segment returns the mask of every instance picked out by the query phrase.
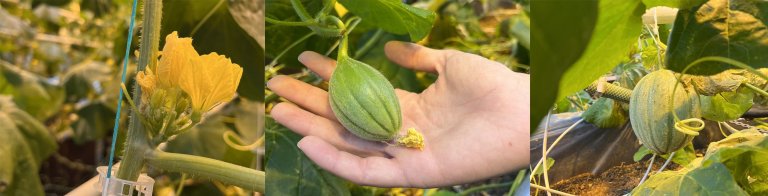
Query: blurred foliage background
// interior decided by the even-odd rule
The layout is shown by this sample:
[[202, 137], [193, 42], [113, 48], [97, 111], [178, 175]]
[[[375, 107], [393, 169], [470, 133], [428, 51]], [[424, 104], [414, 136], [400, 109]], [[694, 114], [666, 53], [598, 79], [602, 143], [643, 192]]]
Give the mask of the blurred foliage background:
[[[116, 157], [120, 156], [124, 135], [112, 136], [128, 27], [133, 0], [0, 0], [0, 144], [0, 195], [21, 195], [66, 194], [97, 174], [95, 167], [107, 164], [112, 137], [118, 137]], [[175, 30], [183, 37], [192, 37], [195, 48], [202, 54], [213, 52], [225, 55], [245, 69], [238, 90], [238, 97], [231, 102], [214, 110], [204, 122], [166, 144], [166, 151], [197, 155], [221, 160], [252, 168], [262, 168], [259, 156], [264, 151], [262, 147], [249, 151], [236, 150], [225, 143], [224, 132], [234, 133], [227, 139], [240, 144], [253, 144], [263, 133], [263, 71], [264, 58], [263, 41], [263, 21], [260, 25], [251, 19], [263, 12], [263, 0], [164, 0], [162, 30], [163, 36]], [[238, 188], [211, 181], [178, 174], [170, 175], [150, 169], [146, 172], [156, 180], [155, 191], [157, 195], [173, 195], [183, 191], [183, 195], [249, 195]], [[130, 50], [127, 86], [132, 86], [136, 59], [135, 52]], [[137, 11], [137, 21], [131, 50], [137, 50], [141, 26], [141, 12]], [[126, 133], [129, 112], [123, 112], [120, 121], [121, 135]], [[123, 111], [129, 111], [128, 104], [123, 104]]]

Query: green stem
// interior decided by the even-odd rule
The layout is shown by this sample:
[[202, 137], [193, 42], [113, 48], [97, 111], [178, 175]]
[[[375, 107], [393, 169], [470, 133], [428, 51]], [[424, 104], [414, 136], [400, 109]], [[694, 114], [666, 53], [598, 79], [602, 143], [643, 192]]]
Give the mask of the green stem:
[[[330, 28], [323, 24], [316, 23], [316, 24], [308, 26], [312, 31], [319, 35], [323, 37], [337, 37], [341, 35], [341, 29]], [[317, 22], [317, 20], [310, 15], [305, 8], [301, 2], [301, 0], [291, 0], [292, 7], [302, 21], [307, 22]]]
[[325, 16], [321, 18], [324, 23], [327, 24], [331, 24], [335, 25], [338, 29], [344, 29], [345, 27], [344, 23], [338, 17], [334, 16]]
[[202, 20], [198, 22], [191, 32], [189, 36], [189, 37], [193, 37], [196, 33], [202, 26], [202, 25], [206, 23], [209, 18], [219, 9], [220, 6], [224, 4], [225, 0], [219, 0], [219, 2], [206, 14]]
[[244, 189], [264, 193], [265, 173], [261, 171], [213, 159], [191, 155], [164, 152], [159, 150], [155, 150], [147, 154], [147, 162], [150, 166], [167, 171], [188, 173], [194, 176], [207, 178], [231, 185], [237, 186]]
[[184, 186], [187, 176], [187, 174], [186, 173], [182, 173], [179, 183], [179, 184], [175, 192], [175, 195], [181, 195], [181, 194], [183, 190]]
[[768, 97], [768, 92], [764, 91], [758, 87], [755, 86], [748, 83], [743, 83], [743, 85], [747, 87], [757, 93], [763, 96], [764, 96]]
[[301, 2], [301, 0], [291, 0], [292, 8], [293, 6], [294, 10], [303, 22], [304, 21], [312, 21], [314, 20], [305, 8]]
[[310, 32], [310, 33], [295, 41], [290, 45], [278, 54], [272, 61], [268, 66], [275, 66], [278, 62], [279, 59], [284, 55], [291, 49], [300, 43], [311, 37], [311, 36], [317, 34], [314, 32]]
[[338, 59], [340, 59], [343, 57], [348, 57], [348, 36], [343, 36], [341, 40], [341, 41], [338, 52], [337, 57], [338, 55]]
[[[143, 71], [147, 65], [154, 71], [156, 71], [157, 58], [159, 55], [159, 48], [162, 12], [162, 0], [144, 0], [144, 18], [141, 38], [140, 43], [140, 52], [138, 61], [139, 71]], [[134, 93], [135, 97], [140, 97], [140, 96]], [[134, 85], [135, 89], [139, 85]], [[135, 102], [139, 104], [139, 101]]]
[[509, 190], [507, 194], [507, 196], [511, 196], [520, 186], [522, 184], [525, 177], [525, 175], [527, 172], [528, 171], [524, 169], [519, 171], [516, 177], [513, 181], [512, 185], [511, 185]]
[[344, 33], [342, 36], [342, 38], [340, 43], [338, 55], [339, 59], [342, 57], [349, 57], [348, 52], [349, 51], [348, 46], [348, 40], [349, 34], [359, 23], [361, 19], [359, 17], [355, 17], [348, 20], [347, 23], [339, 28], [344, 29]]
[[319, 14], [323, 15], [327, 15], [333, 10], [335, 3], [336, 5], [336, 0], [325, 0], [323, 4], [324, 6], [320, 12]]
[[[132, 111], [127, 138], [124, 148], [125, 150], [120, 168], [117, 172], [117, 178], [133, 181], [137, 180], [144, 165], [145, 152], [151, 149], [145, 128], [141, 123], [138, 111]], [[144, 22], [145, 26], [142, 31], [139, 60], [138, 61], [138, 70], [142, 71], [149, 65], [152, 69], [156, 68], [156, 57], [158, 56], [159, 38], [162, 13], [162, 0], [145, 0], [144, 5]], [[137, 82], [134, 86], [134, 97], [141, 97], [141, 90]], [[141, 107], [141, 99], [135, 99], [135, 105]]]
[[385, 32], [381, 29], [377, 29], [373, 35], [366, 42], [362, 47], [355, 52], [354, 56], [355, 60], [360, 58], [373, 48], [380, 39], [384, 33]]
[[304, 26], [317, 25], [317, 23], [313, 21], [283, 21], [275, 19], [269, 17], [265, 17], [266, 21], [273, 24], [277, 25], [292, 26]]

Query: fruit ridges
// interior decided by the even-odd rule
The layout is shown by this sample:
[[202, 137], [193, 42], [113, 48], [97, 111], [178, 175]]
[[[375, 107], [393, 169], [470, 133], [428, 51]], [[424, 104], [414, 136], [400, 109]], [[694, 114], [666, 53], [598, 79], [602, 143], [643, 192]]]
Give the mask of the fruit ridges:
[[692, 140], [693, 136], [675, 130], [675, 125], [676, 121], [672, 111], [681, 119], [697, 118], [701, 116], [699, 105], [698, 95], [691, 88], [685, 88], [682, 84], [678, 86], [674, 93], [674, 102], [672, 104], [673, 90], [677, 84], [677, 80], [673, 72], [666, 70], [660, 70], [651, 73], [641, 79], [633, 91], [629, 109], [631, 125], [635, 134], [643, 145], [659, 154], [667, 154], [675, 151], [683, 147]]

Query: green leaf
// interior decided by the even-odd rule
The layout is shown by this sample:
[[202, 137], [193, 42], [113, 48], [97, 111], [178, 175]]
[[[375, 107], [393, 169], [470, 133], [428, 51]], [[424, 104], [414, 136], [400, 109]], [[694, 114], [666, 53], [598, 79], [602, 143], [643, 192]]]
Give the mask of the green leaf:
[[620, 104], [609, 98], [601, 97], [594, 102], [582, 115], [582, 118], [586, 121], [595, 125], [600, 128], [614, 128], [619, 127], [623, 125], [629, 120], [628, 115], [622, 108]]
[[641, 27], [642, 23], [641, 16], [644, 12], [645, 8], [639, 1], [621, 1], [601, 0], [599, 6], [599, 16], [593, 33], [590, 41], [586, 49], [577, 62], [567, 69], [559, 81], [559, 89], [557, 99], [567, 96], [581, 90], [606, 73], [610, 71], [627, 56], [631, 48], [632, 44], [636, 42], [641, 32]]
[[[680, 72], [693, 61], [706, 56], [716, 56], [727, 57], [747, 64], [754, 67], [768, 67], [768, 56], [759, 54], [768, 54], [768, 12], [766, 8], [768, 2], [762, 1], [738, 0], [727, 1], [717, 0], [711, 0], [703, 5], [687, 10], [679, 10], [671, 35], [667, 55], [667, 67], [673, 71]], [[687, 73], [692, 74], [711, 75], [734, 67], [724, 63], [709, 61], [690, 68]]]
[[[425, 87], [418, 82], [414, 71], [403, 67], [389, 60], [385, 54], [384, 50], [384, 46], [388, 41], [397, 40], [404, 41], [408, 39], [407, 37], [399, 36], [387, 33], [384, 33], [375, 43], [372, 49], [362, 56], [359, 60], [380, 71], [390, 82], [395, 88], [398, 88], [412, 92], [421, 92]], [[361, 38], [358, 42], [360, 46], [369, 40], [371, 36]], [[373, 35], [374, 32], [368, 33]]]
[[[686, 165], [690, 163], [697, 158], [692, 143], [690, 143], [683, 148], [676, 151], [674, 156], [671, 161], [679, 165]], [[633, 160], [636, 162], [642, 160], [645, 156], [653, 154], [653, 151], [642, 145], [638, 150], [633, 156]], [[665, 155], [657, 155], [664, 159], [669, 159], [669, 154]]]
[[633, 158], [634, 161], [637, 162], [641, 160], [646, 156], [648, 155], [652, 155], [653, 153], [653, 151], [652, 151], [643, 145], [642, 144], [636, 153], [634, 153]]
[[663, 6], [675, 8], [686, 9], [691, 7], [700, 5], [706, 1], [704, 0], [643, 0], [643, 3], [649, 8], [660, 6]]
[[753, 103], [754, 93], [752, 90], [745, 87], [740, 87], [734, 92], [724, 92], [711, 96], [700, 96], [702, 113], [702, 116], [707, 119], [715, 121], [728, 121], [738, 119], [752, 107]]
[[[630, 89], [633, 89], [640, 80], [643, 77], [649, 73], [648, 69], [645, 68], [645, 63], [630, 62], [626, 63], [623, 63], [617, 66], [613, 71], [614, 75], [618, 76], [617, 81], [613, 83], [619, 86]], [[628, 111], [629, 105], [628, 103], [619, 103], [624, 111]]]
[[100, 102], [93, 102], [76, 111], [78, 118], [75, 122], [70, 125], [74, 132], [74, 136], [72, 138], [75, 143], [81, 144], [84, 142], [91, 141], [103, 138], [106, 134], [107, 131], [110, 131], [114, 124], [115, 111], [104, 104]]
[[[191, 4], [188, 0], [164, 0], [160, 49], [162, 50], [165, 36], [174, 31], [178, 31], [180, 37], [189, 37], [196, 26], [201, 25], [193, 36], [193, 45], [199, 54], [207, 54], [213, 52], [224, 55], [243, 68], [243, 74], [237, 91], [240, 96], [253, 100], [263, 100], [264, 96], [263, 88], [264, 84], [264, 51], [253, 37], [240, 27], [229, 12], [228, 3], [224, 2], [221, 6], [214, 10], [219, 0], [198, 0]], [[213, 14], [204, 21], [208, 12]]]
[[381, 28], [389, 32], [397, 34], [409, 34], [412, 40], [420, 40], [428, 35], [436, 18], [436, 14], [430, 11], [413, 7], [403, 3], [399, 0], [339, 0], [340, 3], [352, 13], [359, 16], [363, 19], [376, 24]]
[[247, 151], [241, 151], [231, 148], [224, 142], [223, 135], [225, 131], [231, 131], [231, 128], [225, 122], [224, 118], [235, 104], [231, 103], [217, 113], [209, 114], [203, 122], [188, 130], [176, 136], [176, 139], [169, 141], [167, 147], [166, 151], [171, 152], [201, 156], [219, 160], [247, 167], [251, 166], [251, 162], [255, 159], [255, 155]]
[[[531, 42], [532, 47], [530, 53], [532, 66], [536, 68], [531, 70], [531, 85], [532, 100], [538, 100], [531, 103], [531, 125], [537, 125], [556, 101], [561, 100], [566, 95], [558, 96], [559, 85], [564, 73], [578, 61], [585, 52], [591, 39], [600, 39], [592, 36], [595, 32], [598, 21], [598, 0], [567, 1], [555, 0], [539, 0], [531, 2], [531, 7], [536, 7], [536, 11], [531, 12]], [[537, 126], [531, 126], [531, 131], [535, 130]], [[625, 1], [612, 1], [616, 3]], [[628, 13], [627, 9], [621, 11]], [[616, 24], [611, 27], [616, 28]]]
[[67, 100], [75, 102], [86, 97], [95, 92], [94, 82], [101, 82], [101, 84], [114, 78], [112, 67], [102, 62], [92, 61], [87, 61], [75, 65], [67, 69], [62, 75], [61, 79], [67, 94]]
[[26, 111], [37, 119], [42, 121], [55, 114], [59, 109], [64, 100], [64, 88], [50, 84], [43, 77], [15, 66], [8, 64], [4, 62], [0, 62], [0, 73], [13, 88], [13, 100], [18, 107]]
[[[265, 30], [265, 34], [269, 35], [269, 39], [266, 39], [266, 57], [271, 60], [275, 58], [289, 46], [300, 38], [312, 32], [309, 28], [300, 26], [291, 26], [275, 25], [270, 23], [266, 23]], [[304, 51], [314, 51], [323, 54], [330, 49], [332, 45], [336, 40], [335, 38], [324, 38], [320, 36], [313, 36], [305, 41], [300, 43], [286, 52], [278, 61], [290, 67], [299, 68], [305, 67], [296, 59], [300, 53]], [[299, 21], [300, 19], [296, 14], [289, 0], [266, 0], [266, 11], [265, 16], [284, 21]], [[317, 13], [322, 7], [322, 1], [312, 0], [303, 0], [302, 3], [309, 13]]]
[[267, 156], [266, 171], [269, 179], [266, 183], [266, 187], [269, 187], [269, 193], [275, 195], [337, 195], [342, 196], [351, 194], [344, 181], [337, 177], [320, 168], [305, 156], [295, 144], [302, 138], [288, 129], [278, 124], [272, 118], [266, 118], [266, 125]]
[[733, 176], [742, 187], [752, 195], [763, 195], [768, 194], [768, 141], [764, 135], [756, 129], [749, 129], [735, 133], [720, 141], [711, 143], [707, 150], [707, 154], [702, 162], [703, 166], [722, 163], [727, 166]]
[[[548, 171], [553, 165], [554, 165], [555, 161], [553, 158], [549, 157], [547, 157], [547, 163], [546, 167]], [[532, 175], [537, 176], [543, 174], [543, 167], [540, 167], [532, 173]]]
[[715, 163], [708, 166], [698, 167], [691, 169], [684, 169], [677, 171], [668, 171], [656, 174], [652, 176], [642, 184], [637, 187], [632, 191], [632, 195], [748, 195], [736, 182], [727, 168], [722, 163]]
[[[692, 162], [697, 158], [695, 152], [695, 150], [693, 146], [693, 143], [688, 143], [685, 147], [680, 149], [676, 151], [674, 157], [672, 157], [672, 162], [673, 162], [679, 165], [687, 165]], [[665, 159], [669, 159], [669, 155], [662, 155], [661, 157]]]
[[0, 195], [43, 195], [43, 187], [39, 178], [38, 171], [41, 164], [49, 155], [56, 151], [57, 146], [54, 138], [42, 124], [24, 111], [17, 108], [9, 96], [0, 96], [0, 130], [0, 149], [0, 168]]

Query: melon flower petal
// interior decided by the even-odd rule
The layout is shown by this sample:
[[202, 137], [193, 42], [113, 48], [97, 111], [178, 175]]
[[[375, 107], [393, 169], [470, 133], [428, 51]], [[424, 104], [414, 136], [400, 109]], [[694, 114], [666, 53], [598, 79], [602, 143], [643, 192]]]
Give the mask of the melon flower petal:
[[193, 109], [192, 120], [196, 122], [200, 119], [201, 115], [219, 104], [227, 102], [234, 96], [240, 80], [243, 70], [240, 66], [231, 62], [231, 60], [214, 52], [210, 54], [201, 56], [193, 63], [184, 69], [182, 73], [179, 77], [179, 86], [189, 95]]
[[148, 101], [148, 100], [154, 91], [157, 85], [157, 79], [151, 69], [147, 69], [144, 71], [139, 71], [136, 77], [136, 81], [139, 85], [140, 86], [143, 93], [142, 94], [142, 101]]
[[160, 85], [166, 87], [171, 87], [179, 84], [180, 73], [184, 70], [189, 68], [190, 65], [199, 58], [199, 55], [192, 45], [192, 38], [179, 38], [177, 32], [175, 31], [166, 36], [165, 44], [162, 50], [162, 54], [158, 62], [156, 75]]

